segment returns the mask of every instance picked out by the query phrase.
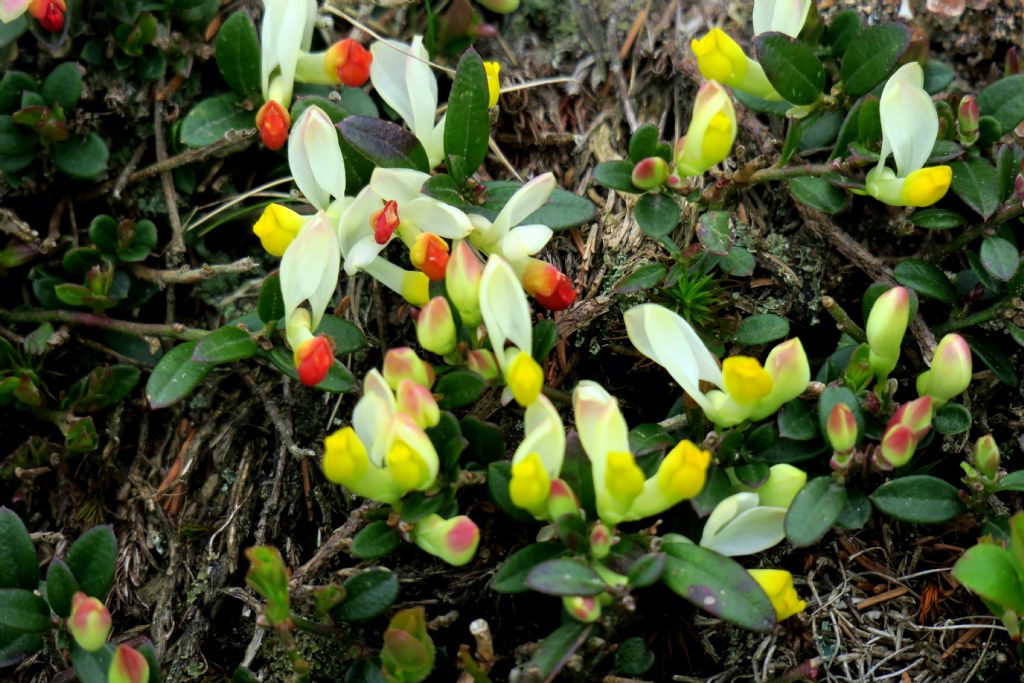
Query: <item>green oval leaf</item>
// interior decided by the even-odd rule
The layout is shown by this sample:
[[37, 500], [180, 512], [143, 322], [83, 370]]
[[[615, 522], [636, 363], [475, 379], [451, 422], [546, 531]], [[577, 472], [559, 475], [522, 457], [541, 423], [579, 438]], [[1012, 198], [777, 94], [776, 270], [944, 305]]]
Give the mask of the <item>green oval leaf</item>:
[[236, 11], [226, 20], [218, 31], [215, 46], [216, 61], [218, 68], [231, 89], [244, 97], [256, 100], [261, 96], [260, 45], [256, 29], [250, 16], [244, 11]]
[[116, 555], [116, 539], [111, 527], [107, 525], [92, 528], [84, 533], [73, 543], [66, 556], [65, 561], [83, 592], [90, 596], [103, 600], [113, 583]]
[[78, 178], [89, 179], [97, 177], [106, 168], [109, 152], [106, 143], [95, 133], [91, 132], [83, 137], [76, 137], [60, 142], [55, 143], [52, 147], [52, 154], [54, 162], [60, 170], [69, 175]]
[[921, 296], [935, 299], [951, 305], [957, 302], [957, 293], [955, 288], [943, 271], [931, 264], [916, 260], [907, 260], [899, 263], [893, 270], [894, 277], [900, 284], [911, 288]]
[[984, 218], [988, 218], [999, 208], [999, 189], [1000, 183], [998, 173], [994, 165], [983, 159], [976, 158], [965, 161], [956, 161], [949, 164], [953, 173], [950, 189], [970, 207]]
[[834, 214], [843, 208], [845, 204], [845, 195], [843, 191], [833, 185], [823, 178], [811, 176], [801, 176], [788, 179], [787, 184], [792, 195], [800, 202], [829, 214]]
[[613, 291], [622, 294], [630, 294], [660, 286], [663, 284], [668, 272], [667, 266], [657, 263], [653, 263], [642, 266], [631, 274], [624, 277], [613, 285]]
[[854, 530], [863, 528], [871, 516], [873, 508], [870, 501], [866, 495], [857, 490], [852, 490], [848, 492], [846, 504], [842, 512], [836, 521], [836, 525], [847, 530]]
[[983, 361], [1002, 383], [1012, 386], [1018, 386], [1020, 379], [1018, 374], [1010, 360], [998, 345], [986, 339], [970, 336], [967, 340], [973, 355]]
[[66, 62], [59, 65], [51, 71], [44, 81], [40, 93], [48, 103], [59, 105], [66, 114], [75, 108], [81, 95], [82, 87], [82, 75], [78, 64], [71, 62]]
[[[489, 95], [486, 73], [481, 58], [471, 47], [460, 58], [449, 97], [444, 133], [444, 151], [449, 160], [447, 169], [459, 186], [482, 165], [488, 149], [489, 127], [488, 105]], [[452, 157], [460, 157], [461, 163], [452, 163]]]
[[786, 337], [789, 333], [789, 322], [784, 318], [774, 314], [758, 314], [745, 319], [740, 323], [733, 340], [738, 344], [750, 346], [763, 344]]
[[804, 547], [816, 543], [828, 532], [845, 508], [847, 500], [847, 490], [830, 476], [822, 476], [811, 480], [802, 488], [793, 501], [786, 515], [784, 526], [787, 539], [796, 547]]
[[31, 590], [37, 586], [39, 579], [39, 571], [35, 549], [30, 536], [19, 516], [10, 509], [0, 506], [0, 588], [18, 588]]
[[478, 399], [487, 386], [484, 380], [478, 373], [467, 370], [455, 370], [441, 376], [437, 381], [433, 391], [439, 396], [438, 405], [443, 409], [447, 410], [464, 406]]
[[909, 31], [902, 24], [888, 23], [870, 27], [861, 32], [849, 45], [845, 51], [840, 67], [840, 74], [844, 92], [852, 97], [858, 97], [871, 91], [892, 73], [899, 60], [907, 50], [910, 42]]
[[260, 320], [264, 323], [278, 322], [284, 315], [285, 311], [282, 291], [280, 285], [280, 275], [276, 273], [266, 277], [261, 288], [257, 303], [257, 312]]
[[664, 194], [653, 194], [649, 193], [641, 196], [634, 207], [634, 216], [641, 230], [647, 235], [653, 238], [658, 238], [666, 235], [678, 226], [681, 216], [680, 208], [672, 198]]
[[633, 185], [632, 180], [633, 162], [626, 160], [614, 160], [600, 163], [595, 167], [593, 177], [596, 182], [607, 188], [626, 193], [638, 193], [642, 191]]
[[637, 163], [646, 158], [656, 156], [659, 143], [659, 131], [657, 126], [651, 123], [647, 123], [638, 127], [633, 133], [629, 142], [628, 154], [631, 161]]
[[998, 122], [1002, 132], [1010, 132], [1024, 120], [1024, 74], [1015, 74], [1000, 79], [983, 89], [977, 96], [977, 102], [982, 115], [994, 117]]
[[986, 600], [1019, 613], [1024, 610], [1024, 595], [1018, 570], [1010, 554], [1003, 549], [993, 544], [983, 543], [968, 549], [953, 567], [953, 576], [966, 587]]
[[187, 342], [177, 346], [163, 356], [154, 368], [146, 384], [146, 396], [151, 407], [157, 409], [169, 406], [186, 397], [199, 386], [213, 368], [212, 364], [195, 362], [192, 357], [197, 342]]
[[192, 361], [199, 363], [207, 363], [216, 364], [232, 362], [252, 357], [259, 351], [259, 347], [246, 330], [231, 325], [227, 325], [211, 332], [197, 343], [192, 354]]
[[375, 118], [360, 116], [350, 116], [338, 125], [344, 139], [357, 151], [379, 167], [388, 168], [407, 168], [425, 172], [430, 169], [425, 150], [417, 138], [409, 131], [391, 122]]
[[870, 497], [873, 504], [882, 512], [890, 516], [903, 521], [921, 523], [939, 523], [947, 521], [955, 517], [963, 511], [964, 507], [959, 498], [957, 488], [941, 479], [928, 475], [912, 475], [892, 480], [878, 487]]
[[534, 567], [544, 562], [555, 558], [567, 552], [563, 544], [550, 542], [532, 544], [520, 549], [514, 553], [500, 566], [491, 582], [491, 588], [500, 593], [520, 593], [529, 590], [526, 580], [529, 573]]
[[942, 230], [960, 226], [966, 223], [966, 219], [958, 213], [950, 210], [938, 208], [931, 208], [915, 211], [911, 217], [911, 222], [916, 226], [931, 230]]
[[769, 80], [781, 96], [792, 104], [801, 105], [813, 104], [821, 96], [825, 81], [825, 72], [821, 63], [809, 45], [781, 33], [767, 32], [759, 35], [754, 42], [758, 60]]
[[816, 417], [807, 404], [799, 399], [793, 399], [783, 406], [778, 415], [778, 431], [780, 437], [800, 441], [807, 441], [816, 437], [819, 433], [818, 425]]
[[397, 548], [401, 540], [396, 530], [384, 520], [378, 520], [364, 527], [352, 540], [351, 551], [358, 559], [374, 559], [388, 555]]
[[932, 425], [939, 433], [947, 435], [953, 435], [965, 432], [971, 427], [972, 421], [970, 411], [962, 405], [955, 403], [945, 403], [933, 416], [932, 421]]
[[699, 217], [696, 229], [696, 235], [702, 247], [709, 253], [721, 256], [726, 256], [732, 248], [735, 237], [735, 232], [729, 211], [707, 211]]
[[980, 254], [981, 262], [986, 271], [993, 277], [1004, 282], [1011, 280], [1018, 270], [1020, 262], [1020, 256], [1015, 246], [1007, 240], [1000, 237], [988, 237], [981, 243]]
[[50, 615], [48, 607], [41, 597], [29, 590], [14, 588], [2, 588], [0, 592], [0, 628], [4, 627], [16, 631], [24, 633], [42, 633], [50, 629]]
[[255, 114], [241, 107], [239, 98], [236, 94], [231, 93], [202, 100], [191, 110], [182, 122], [180, 130], [180, 139], [183, 144], [193, 147], [203, 147], [219, 141], [230, 131], [250, 129], [255, 126]]
[[346, 599], [335, 608], [332, 615], [343, 621], [364, 621], [384, 613], [398, 597], [399, 585], [396, 575], [388, 570], [376, 568], [368, 570], [347, 579], [343, 584], [346, 595]]
[[588, 566], [578, 561], [565, 558], [558, 558], [545, 561], [533, 567], [526, 576], [525, 583], [527, 587], [541, 593], [557, 596], [593, 596], [605, 591], [608, 587], [596, 572]]
[[80, 590], [78, 583], [73, 574], [64, 561], [58, 558], [54, 558], [49, 563], [46, 576], [46, 597], [51, 609], [60, 617], [65, 618], [70, 616], [73, 595]]
[[141, 374], [138, 368], [127, 365], [99, 366], [70, 387], [64, 400], [61, 405], [77, 414], [95, 412], [115, 405], [128, 396], [137, 384]]
[[664, 571], [666, 556], [664, 553], [649, 553], [641, 556], [630, 568], [627, 579], [630, 586], [643, 588], [652, 585], [662, 577]]
[[320, 323], [315, 331], [316, 334], [326, 334], [330, 336], [335, 346], [335, 355], [346, 355], [365, 348], [366, 344], [365, 336], [353, 322], [329, 314], [323, 316]]
[[775, 612], [767, 596], [746, 570], [734, 560], [691, 543], [677, 542], [663, 545], [666, 556], [662, 580], [670, 589], [693, 604], [717, 617], [758, 633], [770, 632], [776, 624]]

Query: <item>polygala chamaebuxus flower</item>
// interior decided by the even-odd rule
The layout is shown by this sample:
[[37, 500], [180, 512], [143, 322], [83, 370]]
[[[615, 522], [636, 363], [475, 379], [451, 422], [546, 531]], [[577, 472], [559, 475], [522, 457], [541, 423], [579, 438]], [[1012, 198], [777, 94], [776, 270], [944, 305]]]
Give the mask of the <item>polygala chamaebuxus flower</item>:
[[681, 177], [700, 175], [724, 160], [730, 152], [737, 133], [737, 125], [734, 107], [727, 91], [715, 81], [708, 81], [701, 86], [695, 99], [692, 117], [686, 135], [676, 143], [674, 160], [676, 172]]

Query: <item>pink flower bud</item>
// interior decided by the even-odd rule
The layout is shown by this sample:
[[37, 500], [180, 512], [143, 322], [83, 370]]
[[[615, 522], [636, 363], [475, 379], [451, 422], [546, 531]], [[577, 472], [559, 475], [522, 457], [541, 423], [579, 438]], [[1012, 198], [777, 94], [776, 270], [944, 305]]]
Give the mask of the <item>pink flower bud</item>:
[[908, 463], [915, 450], [917, 443], [915, 439], [913, 429], [908, 425], [899, 423], [889, 427], [883, 437], [880, 448], [881, 455], [891, 467], [899, 467]]
[[890, 289], [878, 297], [869, 314], [865, 331], [870, 348], [869, 363], [879, 381], [886, 379], [898, 362], [901, 344], [909, 322], [910, 294], [906, 288], [899, 286]]
[[651, 190], [662, 186], [666, 181], [669, 175], [669, 165], [662, 157], [649, 157], [642, 160], [634, 166], [632, 174], [632, 181], [633, 185], [642, 190]]
[[931, 426], [933, 410], [933, 399], [929, 396], [925, 396], [902, 405], [891, 418], [887, 427], [891, 427], [897, 424], [902, 424], [911, 428], [914, 441], [919, 441], [924, 438]]
[[410, 416], [420, 428], [425, 429], [435, 426], [440, 421], [440, 411], [437, 403], [430, 391], [426, 388], [410, 380], [402, 380], [399, 385], [397, 393], [397, 412]]
[[420, 311], [416, 324], [417, 338], [421, 346], [428, 351], [441, 355], [448, 354], [455, 350], [457, 338], [454, 320], [448, 301], [443, 297], [433, 297]]
[[551, 482], [549, 496], [547, 502], [548, 514], [550, 519], [556, 520], [567, 514], [577, 514], [579, 510], [579, 504], [575, 494], [566, 482], [560, 479], [553, 479]]
[[111, 631], [112, 622], [110, 613], [100, 600], [87, 596], [84, 592], [78, 591], [72, 597], [71, 613], [67, 621], [67, 626], [78, 645], [83, 649], [90, 652], [96, 652], [104, 646]]
[[597, 522], [591, 529], [589, 540], [590, 548], [590, 554], [594, 557], [598, 559], [606, 557], [614, 543], [614, 539], [610, 529], [606, 525], [601, 522]]
[[474, 327], [480, 324], [481, 318], [479, 299], [480, 283], [484, 267], [467, 240], [457, 240], [453, 245], [451, 255], [448, 260], [445, 275], [445, 285], [449, 297], [459, 313], [465, 326]]
[[149, 664], [145, 657], [132, 647], [123, 644], [118, 646], [112, 659], [108, 675], [108, 683], [147, 683], [149, 679]]
[[471, 351], [467, 355], [467, 365], [468, 369], [482, 376], [488, 384], [492, 384], [498, 380], [501, 376], [501, 372], [493, 352], [487, 349], [480, 349]]
[[567, 596], [563, 598], [563, 605], [568, 613], [579, 622], [586, 623], [592, 623], [601, 617], [601, 606], [595, 596]]
[[420, 548], [454, 566], [461, 566], [470, 562], [475, 554], [480, 538], [479, 528], [469, 517], [462, 515], [446, 520], [436, 514], [432, 514], [415, 522], [411, 538]]
[[827, 437], [835, 452], [842, 454], [847, 453], [855, 447], [858, 436], [858, 427], [854, 413], [845, 403], [839, 402], [834, 405], [828, 417], [826, 425]]
[[977, 141], [979, 134], [979, 125], [980, 113], [978, 105], [974, 97], [968, 94], [962, 98], [959, 104], [957, 114], [957, 122], [960, 141], [967, 146]]
[[414, 350], [408, 347], [398, 347], [388, 350], [384, 357], [383, 370], [383, 376], [392, 390], [397, 390], [402, 380], [410, 380], [428, 389], [432, 386], [435, 378], [433, 367], [428, 363], [417, 356]]
[[426, 679], [433, 668], [435, 656], [435, 648], [427, 630], [424, 607], [420, 606], [403, 610], [395, 614], [384, 634], [384, 646], [381, 652], [381, 659], [389, 680], [400, 681], [421, 681]]
[[992, 481], [997, 477], [1000, 465], [1000, 455], [998, 447], [994, 439], [991, 435], [986, 435], [977, 440], [973, 453], [973, 460], [975, 465], [980, 473]]
[[966, 341], [959, 334], [951, 333], [943, 337], [936, 348], [931, 368], [920, 375], [917, 381], [917, 390], [919, 395], [931, 395], [935, 400], [937, 407], [966, 390], [970, 382], [973, 370], [971, 351]]

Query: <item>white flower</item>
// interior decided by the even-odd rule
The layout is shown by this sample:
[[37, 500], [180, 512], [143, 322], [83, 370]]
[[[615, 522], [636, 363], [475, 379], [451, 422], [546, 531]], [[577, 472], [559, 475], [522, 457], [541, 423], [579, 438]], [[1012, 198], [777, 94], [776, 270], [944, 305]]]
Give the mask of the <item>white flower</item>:
[[811, 6], [811, 0], [755, 0], [753, 10], [753, 28], [755, 36], [768, 31], [780, 32], [792, 37], [797, 37], [804, 25]]
[[274, 99], [288, 106], [291, 100], [296, 68], [301, 52], [309, 50], [317, 11], [316, 0], [264, 0], [264, 15], [261, 27], [261, 85], [264, 99]]
[[470, 215], [474, 230], [468, 239], [477, 247], [488, 254], [499, 254], [519, 272], [527, 258], [543, 249], [553, 234], [550, 228], [541, 224], [519, 225], [527, 218], [546, 203], [557, 185], [552, 173], [548, 172], [534, 178], [515, 191], [492, 222], [485, 217], [477, 214]]
[[332, 199], [340, 199], [345, 196], [346, 179], [344, 162], [335, 127], [328, 115], [317, 106], [309, 106], [302, 114], [289, 135], [288, 148], [289, 167], [298, 188], [316, 209], [322, 211], [327, 209]]
[[285, 320], [290, 320], [293, 312], [304, 302], [308, 301], [312, 314], [312, 329], [316, 329], [337, 286], [340, 267], [340, 256], [338, 240], [333, 224], [323, 212], [319, 212], [305, 223], [286, 250], [281, 260], [280, 279], [285, 308]]

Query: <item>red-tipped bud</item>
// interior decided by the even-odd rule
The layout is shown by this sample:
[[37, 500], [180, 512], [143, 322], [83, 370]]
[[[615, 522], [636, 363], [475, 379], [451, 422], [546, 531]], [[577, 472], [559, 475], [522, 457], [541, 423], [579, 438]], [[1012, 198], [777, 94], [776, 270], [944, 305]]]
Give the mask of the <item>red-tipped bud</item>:
[[111, 630], [112, 622], [110, 613], [100, 600], [79, 591], [72, 596], [71, 613], [67, 621], [67, 626], [77, 644], [83, 649], [90, 652], [95, 652], [103, 648]]
[[614, 542], [614, 539], [610, 529], [606, 525], [601, 522], [597, 522], [592, 528], [589, 536], [590, 554], [595, 558], [600, 559], [606, 557], [609, 553]]
[[118, 646], [112, 659], [108, 675], [108, 683], [147, 683], [149, 679], [149, 664], [145, 657], [132, 647], [123, 644]]
[[547, 503], [549, 519], [556, 520], [567, 514], [577, 514], [579, 510], [579, 503], [574, 492], [565, 481], [558, 479], [552, 479], [550, 486], [550, 490]]
[[418, 234], [410, 251], [410, 260], [414, 267], [424, 273], [431, 281], [439, 281], [444, 279], [447, 265], [449, 260], [449, 246], [445, 241], [435, 234], [427, 232]]
[[440, 419], [440, 413], [438, 404], [429, 390], [416, 382], [409, 380], [402, 380], [399, 385], [397, 392], [397, 411], [412, 418], [420, 428], [426, 429], [437, 425]]
[[29, 10], [32, 16], [36, 18], [44, 29], [51, 32], [57, 32], [62, 30], [64, 23], [64, 18], [66, 7], [65, 0], [32, 0], [29, 5]]
[[936, 400], [937, 405], [941, 405], [950, 399], [966, 390], [970, 382], [973, 370], [971, 351], [965, 339], [958, 334], [950, 333], [942, 338], [936, 348], [931, 368], [920, 375], [917, 381], [917, 390], [919, 395], [929, 395]]
[[455, 350], [457, 338], [453, 315], [447, 300], [443, 297], [433, 297], [421, 310], [416, 323], [417, 338], [421, 346], [428, 351], [441, 355], [445, 355]]
[[522, 279], [524, 288], [536, 301], [549, 310], [555, 311], [567, 309], [576, 300], [576, 293], [569, 278], [552, 265], [536, 259], [531, 259], [523, 274]]
[[911, 428], [914, 440], [919, 441], [926, 435], [931, 426], [933, 407], [932, 396], [926, 396], [904, 404], [899, 408], [890, 420], [887, 426], [891, 427], [897, 424], [902, 424]]
[[433, 367], [428, 363], [417, 356], [414, 350], [408, 347], [397, 347], [387, 351], [384, 358], [383, 373], [385, 379], [393, 390], [397, 390], [403, 380], [409, 380], [428, 389], [432, 386], [435, 378]]
[[669, 177], [670, 170], [667, 161], [660, 157], [649, 157], [642, 160], [634, 166], [632, 174], [632, 181], [633, 185], [642, 190], [649, 190], [657, 188], [663, 185]]
[[479, 300], [479, 291], [483, 270], [482, 263], [466, 240], [456, 240], [453, 244], [450, 258], [448, 260], [445, 275], [445, 284], [448, 295], [454, 305], [459, 312], [466, 327], [473, 327], [479, 324], [481, 320]]
[[501, 376], [501, 372], [494, 354], [489, 350], [485, 349], [471, 350], [467, 355], [467, 365], [468, 369], [482, 376], [487, 383], [491, 384], [497, 381]]
[[978, 471], [988, 479], [993, 480], [997, 477], [1000, 465], [1000, 455], [998, 447], [994, 439], [991, 435], [986, 435], [977, 440], [973, 453], [973, 461]]
[[858, 427], [854, 413], [845, 403], [839, 402], [834, 405], [828, 417], [826, 427], [828, 439], [834, 450], [838, 453], [847, 453], [855, 447], [858, 436]]
[[1014, 180], [1014, 195], [1018, 201], [1024, 202], [1024, 175], [1018, 174]]
[[374, 232], [375, 241], [379, 244], [386, 244], [391, 238], [396, 229], [398, 228], [400, 221], [397, 202], [394, 200], [388, 200], [382, 209], [374, 213], [370, 218], [371, 226]]
[[959, 104], [957, 114], [957, 122], [960, 141], [967, 146], [977, 141], [979, 134], [979, 124], [980, 114], [979, 107], [975, 99], [972, 95], [967, 95], [962, 98]]
[[908, 463], [917, 445], [912, 428], [906, 424], [898, 423], [889, 427], [883, 437], [880, 448], [881, 455], [890, 467], [899, 467]]
[[334, 347], [332, 339], [325, 335], [318, 335], [302, 343], [294, 352], [294, 362], [301, 382], [307, 386], [315, 386], [323, 381], [334, 362]]
[[372, 54], [357, 42], [351, 39], [344, 39], [331, 46], [327, 51], [324, 61], [324, 67], [328, 74], [339, 82], [349, 87], [360, 87], [365, 84], [369, 77], [370, 68], [373, 58]]
[[585, 623], [591, 623], [597, 620], [601, 614], [601, 606], [596, 597], [590, 596], [567, 596], [563, 598], [563, 605], [568, 613], [576, 620]]
[[433, 513], [415, 523], [412, 534], [413, 541], [422, 549], [454, 566], [461, 566], [466, 564], [473, 558], [479, 543], [480, 536], [479, 527], [465, 514], [446, 520]]
[[266, 147], [272, 150], [281, 149], [287, 141], [291, 120], [287, 110], [278, 102], [272, 99], [265, 102], [256, 115], [256, 125], [260, 133], [261, 138]]

